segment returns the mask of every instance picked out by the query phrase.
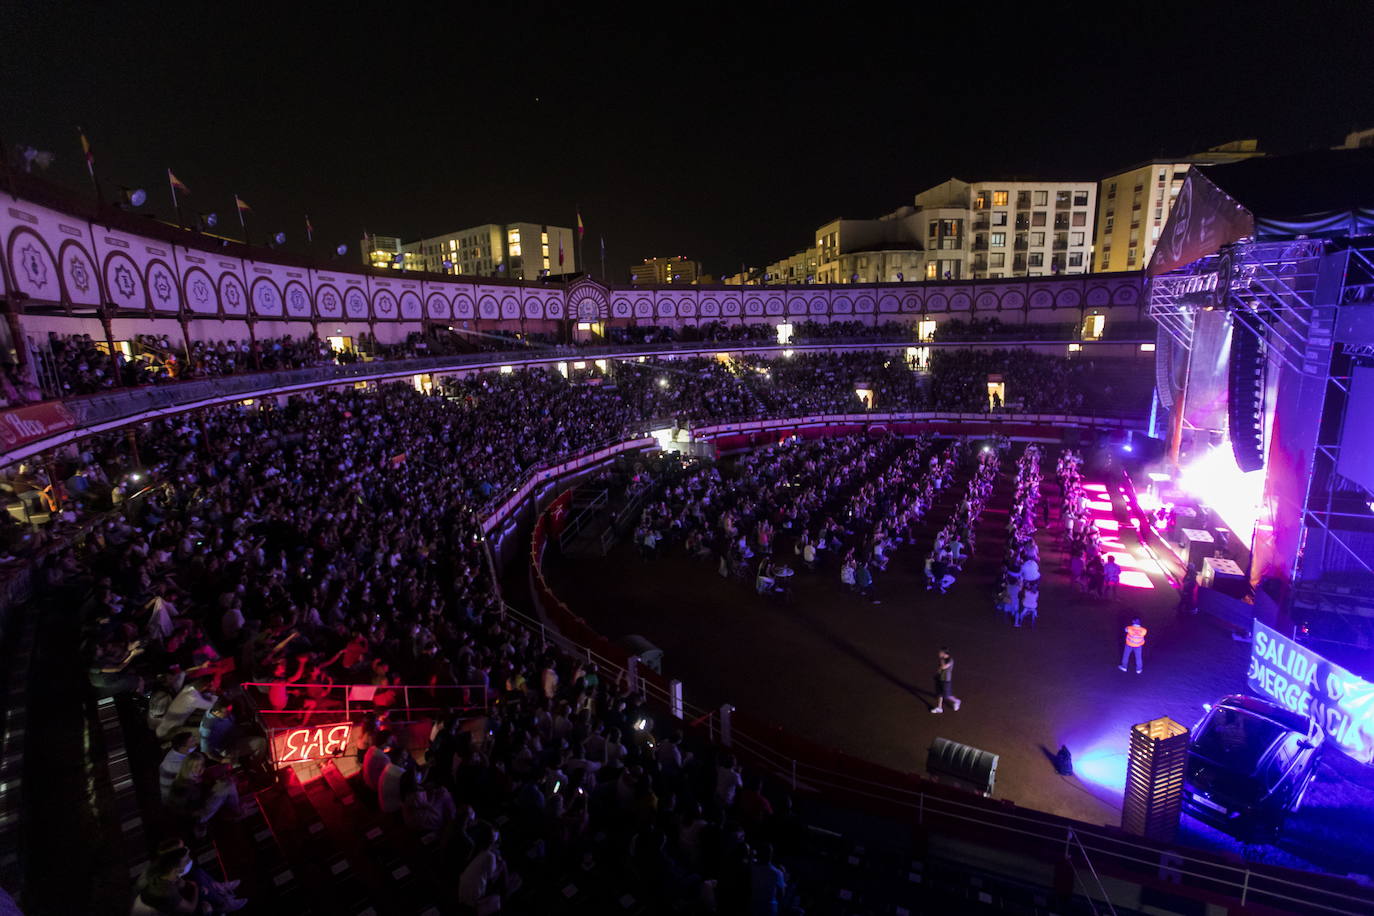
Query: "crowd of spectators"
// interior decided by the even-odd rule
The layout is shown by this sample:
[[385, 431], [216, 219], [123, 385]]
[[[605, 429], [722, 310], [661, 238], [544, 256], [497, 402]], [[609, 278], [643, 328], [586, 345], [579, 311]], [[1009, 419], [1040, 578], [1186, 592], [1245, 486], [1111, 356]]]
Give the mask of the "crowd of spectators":
[[645, 507], [634, 535], [646, 559], [675, 550], [715, 566], [720, 576], [750, 582], [761, 596], [787, 593], [794, 569], [784, 561], [789, 549], [799, 570], [837, 573], [844, 588], [876, 603], [875, 578], [887, 568], [892, 549], [916, 539], [919, 525], [940, 491], [952, 481], [962, 448], [955, 442], [932, 455], [928, 436], [904, 441], [886, 435], [876, 438], [853, 436], [808, 441], [793, 439], [742, 456], [723, 474], [714, 463], [705, 463], [668, 485], [665, 493]]
[[880, 323], [858, 320], [820, 322], [808, 319], [795, 324], [792, 334], [793, 341], [847, 338], [870, 338], [894, 340], [915, 340], [916, 326], [908, 322], [886, 321]]
[[1002, 588], [997, 601], [999, 609], [1019, 628], [1027, 621], [1033, 627], [1038, 618], [1040, 579], [1039, 551], [1035, 539], [1038, 514], [1044, 524], [1048, 525], [1048, 503], [1041, 492], [1040, 447], [1031, 443], [1017, 461], [1015, 484], [1006, 530], [1005, 566], [1002, 579]]
[[[1000, 464], [1000, 450], [986, 448], [978, 454], [976, 468], [967, 485], [964, 497], [956, 506], [950, 519], [935, 536], [932, 548], [925, 561], [926, 588], [946, 594], [953, 585], [976, 546], [976, 526], [994, 486]], [[957, 464], [956, 456], [952, 456], [938, 479], [945, 480]]]
[[[439, 836], [465, 904], [486, 907], [519, 884], [503, 864], [499, 835], [516, 840], [532, 873], [595, 857], [624, 864], [636, 886], [658, 905], [703, 897], [746, 901], [751, 893], [782, 896], [780, 872], [768, 861], [769, 803], [726, 756], [690, 759], [674, 734], [635, 727], [647, 715], [625, 685], [603, 681], [594, 667], [551, 650], [503, 616], [475, 515], [485, 495], [510, 483], [522, 460], [580, 448], [619, 431], [615, 423], [569, 425], [561, 411], [597, 411], [577, 398], [585, 390], [547, 373], [528, 373], [517, 410], [499, 373], [468, 382], [463, 396], [429, 397], [405, 386], [334, 392], [277, 406], [238, 406], [208, 411], [200, 420], [162, 419], [141, 429], [142, 472], [160, 483], [123, 513], [98, 520], [83, 542], [48, 554], [46, 582], [81, 607], [91, 683], [101, 692], [147, 697], [150, 732], [166, 746], [163, 806], [177, 836], [187, 838], [241, 814], [229, 766], [257, 766], [265, 745], [251, 725], [250, 708], [327, 710], [334, 685], [372, 686], [376, 715], [353, 737], [367, 781], [372, 772], [383, 810], [397, 810], [417, 832]], [[400, 685], [473, 685], [494, 700], [487, 736], [464, 731], [453, 717], [418, 745], [387, 725], [386, 713]], [[154, 908], [195, 897], [231, 910], [241, 900], [197, 872], [179, 878], [179, 847], [173, 839], [145, 875], [143, 900]], [[112, 441], [71, 458], [124, 481], [136, 466]], [[239, 685], [259, 681], [297, 686], [255, 695]]]
[[[483, 373], [445, 380], [438, 388], [445, 398], [417, 400], [415, 409], [436, 419], [455, 452], [463, 454], [465, 497], [481, 505], [495, 498], [531, 464], [645, 432], [662, 422], [712, 422], [771, 416], [859, 413], [867, 406], [855, 389], [871, 391], [875, 410], [974, 409], [982, 374], [998, 364], [976, 351], [962, 351], [937, 361], [930, 375], [914, 371], [900, 355], [869, 352], [796, 353], [789, 357], [607, 361], [605, 371], [589, 360], [586, 369], [570, 369], [568, 379], [549, 369], [518, 369], [510, 373]], [[142, 486], [129, 472], [145, 470], [120, 460], [117, 474], [99, 460], [102, 449], [121, 457], [128, 451], [123, 433], [89, 439], [54, 462], [36, 462], [0, 474], [0, 487], [9, 502], [12, 524], [0, 525], [0, 561], [34, 553], [45, 539], [44, 531], [21, 523], [32, 517], [64, 525], [79, 522]], [[1061, 377], [1077, 396], [1091, 391], [1091, 377], [1063, 367], [1067, 360], [1036, 356], [1033, 362], [1046, 378]], [[188, 417], [165, 423], [200, 434], [202, 420]], [[158, 447], [162, 434], [142, 434], [144, 455]], [[452, 456], [436, 453], [427, 458], [435, 468], [452, 465]], [[1018, 364], [1017, 351], [1002, 351], [1008, 365]], [[1019, 375], [1029, 389], [1030, 371], [1023, 368]], [[405, 452], [403, 435], [392, 455]], [[204, 435], [216, 440], [212, 424]]]
[[1082, 483], [1082, 455], [1067, 449], [1060, 457], [1056, 470], [1063, 500], [1061, 511], [1071, 583], [1078, 589], [1102, 597], [1115, 598], [1120, 582], [1122, 569], [1113, 556], [1103, 549], [1101, 534], [1090, 513], [1088, 504], [1091, 500]]
[[936, 349], [930, 356], [931, 402], [945, 409], [986, 412], [991, 408], [987, 384], [989, 375], [1001, 375], [1006, 388], [1006, 409], [1014, 405], [1024, 412], [1072, 412], [1084, 410], [1119, 410], [1135, 407], [1154, 382], [1142, 376], [1137, 385], [1129, 389], [1121, 386], [1125, 379], [1106, 373], [1106, 364], [1093, 360], [1064, 358], [1022, 349]]
[[165, 335], [137, 335], [128, 342], [128, 355], [117, 347], [112, 356], [107, 341], [93, 339], [89, 334], [67, 335], [49, 333], [48, 346], [52, 376], [60, 390], [52, 394], [67, 396], [96, 393], [118, 387], [133, 387], [188, 379], [220, 377], [248, 372], [300, 368], [350, 360], [353, 355], [339, 352], [317, 337], [295, 338], [286, 336], [237, 341], [191, 341], [189, 355], [184, 344]]
[[[17, 496], [37, 492], [54, 530], [85, 524], [86, 538], [66, 543], [33, 526], [9, 524], [3, 560], [43, 553], [45, 583], [81, 609], [89, 680], [101, 692], [146, 698], [150, 733], [168, 749], [163, 768], [166, 813], [186, 837], [240, 813], [229, 768], [260, 765], [265, 743], [252, 727], [252, 708], [327, 710], [336, 685], [371, 687], [376, 716], [354, 739], [381, 797], [419, 831], [440, 835], [469, 903], [515, 890], [514, 876], [503, 879], [498, 832], [517, 837], [536, 869], [589, 854], [622, 861], [658, 901], [745, 894], [779, 874], [768, 859], [768, 802], [725, 756], [689, 759], [675, 736], [634, 727], [647, 715], [625, 685], [605, 682], [594, 667], [552, 650], [505, 617], [486, 557], [479, 515], [509, 491], [529, 466], [637, 435], [664, 416], [693, 421], [860, 411], [859, 387], [872, 391], [879, 410], [930, 407], [934, 390], [955, 401], [985, 365], [983, 354], [942, 361], [931, 388], [899, 356], [873, 352], [717, 359], [622, 361], [569, 378], [547, 368], [449, 378], [431, 395], [400, 384], [219, 407], [139, 426], [135, 454], [123, 432], [85, 439], [47, 460], [16, 468], [2, 482]], [[640, 531], [653, 531], [645, 552], [682, 548], [768, 593], [778, 586], [779, 537], [789, 537], [799, 566], [837, 570], [846, 586], [870, 599], [892, 546], [907, 540], [955, 471], [958, 445], [928, 456], [930, 442], [856, 436], [780, 444], [742, 458], [727, 477], [712, 465], [694, 468], [645, 510]], [[415, 744], [385, 721], [399, 685], [474, 686], [495, 701], [488, 736], [465, 733], [452, 718], [427, 743]], [[942, 548], [971, 552], [973, 527], [996, 470], [995, 456], [983, 458]], [[233, 889], [173, 881], [181, 853], [173, 844], [144, 883], [233, 905]], [[327, 345], [310, 340], [260, 340], [258, 356], [281, 366], [328, 358]], [[118, 371], [88, 338], [66, 338], [57, 347], [89, 371]], [[199, 363], [239, 371], [246, 351], [229, 344], [203, 346]], [[241, 688], [257, 681], [297, 685], [256, 695]], [[159, 340], [140, 342], [150, 350], [170, 350]], [[1052, 375], [1061, 360], [1034, 364]]]
[[641, 326], [611, 326], [608, 330], [604, 342], [625, 345], [658, 344], [681, 342], [745, 342], [750, 341], [767, 342], [776, 341], [776, 330], [772, 325], [754, 324], [730, 324], [713, 321], [699, 325], [678, 327], [645, 325]]

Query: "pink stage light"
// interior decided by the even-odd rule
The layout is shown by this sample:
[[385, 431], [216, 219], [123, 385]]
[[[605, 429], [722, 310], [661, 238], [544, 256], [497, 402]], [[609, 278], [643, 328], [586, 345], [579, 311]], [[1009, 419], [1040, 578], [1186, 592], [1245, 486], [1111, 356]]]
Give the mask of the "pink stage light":
[[1147, 574], [1138, 569], [1130, 568], [1126, 568], [1124, 563], [1120, 579], [1121, 586], [1142, 589], [1153, 589], [1154, 585], [1149, 578]]
[[1101, 535], [1100, 543], [1104, 553], [1114, 556], [1121, 569], [1120, 584], [1125, 587], [1141, 589], [1154, 589], [1154, 583], [1136, 560], [1135, 552], [1126, 545], [1121, 535], [1122, 525], [1115, 516], [1113, 506], [1108, 497], [1106, 485], [1098, 483], [1087, 483], [1082, 486], [1093, 498], [1085, 502], [1090, 519]]

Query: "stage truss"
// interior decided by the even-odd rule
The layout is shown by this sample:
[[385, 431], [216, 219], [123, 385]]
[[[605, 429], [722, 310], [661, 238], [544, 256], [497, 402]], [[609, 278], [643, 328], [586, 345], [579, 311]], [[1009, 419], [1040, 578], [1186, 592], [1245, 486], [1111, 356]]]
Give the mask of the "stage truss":
[[[1294, 571], [1295, 586], [1311, 603], [1328, 590], [1323, 580], [1328, 554], [1342, 554], [1347, 568], [1374, 582], [1374, 560], [1365, 526], [1374, 519], [1362, 509], [1351, 512], [1349, 493], [1354, 484], [1338, 475], [1342, 422], [1361, 422], [1346, 415], [1353, 366], [1360, 360], [1374, 363], [1374, 354], [1342, 347], [1334, 338], [1337, 315], [1343, 307], [1374, 308], [1374, 237], [1336, 240], [1313, 239], [1236, 243], [1177, 272], [1151, 279], [1148, 311], [1163, 333], [1184, 351], [1191, 352], [1198, 311], [1224, 308], [1232, 319], [1233, 333], [1244, 331], [1258, 336], [1268, 356], [1300, 375], [1324, 385], [1323, 415], [1303, 509], [1303, 543], [1311, 548], [1309, 534], [1320, 531], [1324, 555], [1314, 563], [1315, 575], [1303, 576], [1303, 559]], [[1333, 589], [1349, 603], [1351, 589], [1344, 583]]]

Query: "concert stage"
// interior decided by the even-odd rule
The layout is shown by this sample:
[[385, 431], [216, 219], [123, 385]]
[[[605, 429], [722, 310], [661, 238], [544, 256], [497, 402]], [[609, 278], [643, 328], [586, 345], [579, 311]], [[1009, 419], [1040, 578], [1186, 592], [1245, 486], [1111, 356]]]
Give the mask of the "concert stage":
[[[1166, 457], [1159, 471], [1172, 498], [1204, 518], [1194, 542], [1174, 538], [1172, 549], [1199, 567], [1215, 550], [1205, 537], [1233, 542], [1223, 553], [1238, 564], [1259, 609], [1271, 608], [1276, 625], [1327, 656], [1374, 677], [1369, 649], [1374, 647], [1374, 149], [1325, 151], [1191, 169], [1150, 266], [1149, 313], [1158, 325], [1156, 397], [1168, 417]], [[1240, 594], [1230, 566], [1213, 563], [1212, 582]]]

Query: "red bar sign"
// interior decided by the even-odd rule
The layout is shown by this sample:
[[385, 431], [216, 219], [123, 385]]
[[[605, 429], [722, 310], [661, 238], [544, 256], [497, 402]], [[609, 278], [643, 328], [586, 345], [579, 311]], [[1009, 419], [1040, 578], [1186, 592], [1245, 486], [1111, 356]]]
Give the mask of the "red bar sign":
[[279, 766], [286, 764], [311, 760], [342, 756], [350, 746], [351, 722], [337, 723], [278, 731], [273, 734], [273, 756]]

